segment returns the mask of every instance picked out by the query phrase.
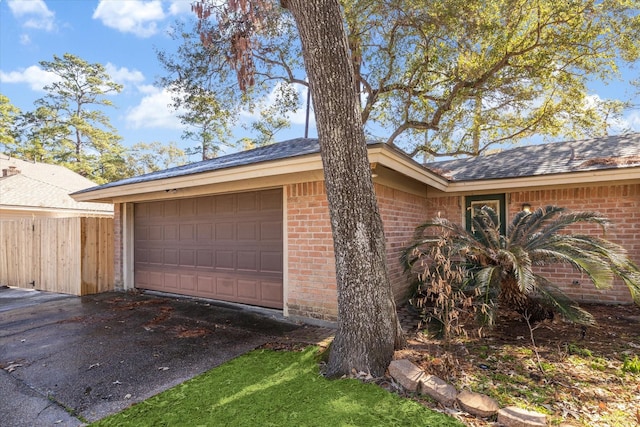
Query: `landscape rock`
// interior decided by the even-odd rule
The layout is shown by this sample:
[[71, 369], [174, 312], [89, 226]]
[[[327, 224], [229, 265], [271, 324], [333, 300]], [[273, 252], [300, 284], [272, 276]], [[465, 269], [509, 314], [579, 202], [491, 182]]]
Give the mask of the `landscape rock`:
[[486, 395], [465, 390], [463, 390], [458, 394], [457, 399], [461, 409], [473, 415], [481, 417], [489, 417], [497, 413], [500, 408], [497, 402], [493, 399]]
[[398, 360], [393, 360], [388, 368], [390, 374], [406, 391], [416, 392], [418, 388], [420, 379], [426, 374], [423, 371], [410, 361], [406, 359], [402, 359]]
[[458, 393], [455, 387], [436, 376], [432, 375], [425, 375], [420, 380], [420, 385], [419, 389], [422, 394], [428, 395], [440, 403], [445, 406], [452, 406], [456, 400]]
[[547, 425], [546, 419], [546, 415], [536, 412], [523, 409], [516, 407], [507, 407], [499, 410], [498, 413], [498, 423], [507, 427], [543, 427]]

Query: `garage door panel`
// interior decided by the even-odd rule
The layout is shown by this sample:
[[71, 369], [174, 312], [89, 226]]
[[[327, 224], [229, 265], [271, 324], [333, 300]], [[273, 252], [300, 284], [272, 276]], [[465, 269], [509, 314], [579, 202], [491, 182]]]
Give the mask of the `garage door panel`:
[[260, 224], [260, 241], [268, 241], [270, 240], [275, 241], [282, 241], [282, 221], [268, 222], [265, 221]]
[[135, 278], [137, 287], [278, 308], [282, 308], [282, 191], [278, 190], [232, 194], [136, 204], [134, 235]]
[[238, 270], [254, 272], [258, 271], [257, 259], [257, 255], [255, 251], [237, 251], [237, 260], [236, 264]]
[[197, 252], [197, 267], [200, 268], [212, 269], [214, 265], [213, 251], [209, 249], [199, 249]]
[[281, 211], [282, 207], [282, 203], [281, 202], [282, 198], [282, 194], [280, 190], [274, 190], [270, 191], [266, 191], [259, 193], [260, 199], [260, 211]]
[[257, 202], [256, 197], [257, 199], [256, 193], [244, 193], [242, 194], [238, 194], [237, 202], [237, 206], [238, 212], [255, 212], [257, 209]]
[[210, 276], [205, 276], [199, 275], [197, 281], [197, 289], [199, 293], [209, 295], [213, 295], [216, 293], [215, 282], [215, 278]]
[[169, 200], [171, 201], [161, 202], [163, 211], [162, 216], [165, 217], [174, 217], [178, 216], [179, 212], [179, 206], [178, 201], [174, 200]]
[[217, 215], [228, 213], [226, 214], [233, 214], [235, 211], [235, 199], [234, 195], [222, 195], [220, 196], [216, 196], [214, 203], [215, 208], [213, 213]]
[[[178, 240], [178, 226], [175, 224], [167, 224], [162, 227], [163, 229], [163, 233], [162, 240]], [[159, 239], [155, 239], [153, 240], [157, 240]]]
[[234, 299], [235, 295], [235, 280], [227, 277], [217, 277], [216, 280], [216, 294], [220, 296], [221, 298], [226, 299]]
[[210, 197], [203, 197], [196, 199], [196, 215], [202, 216], [203, 215], [210, 215], [214, 210], [213, 203], [214, 199], [211, 195]]
[[180, 267], [195, 267], [196, 265], [196, 251], [191, 249], [180, 249]]
[[264, 251], [259, 255], [261, 255], [260, 264], [260, 271], [264, 273], [270, 272], [273, 273], [277, 273], [281, 271], [283, 261], [282, 258], [282, 252], [268, 252]]
[[164, 227], [162, 226], [150, 226], [148, 229], [148, 240], [157, 241], [162, 241], [164, 237]]
[[180, 224], [180, 241], [183, 242], [195, 240], [195, 224]]
[[161, 249], [150, 249], [148, 253], [148, 263], [150, 264], [154, 264], [163, 265], [164, 263], [164, 254], [165, 250]]
[[237, 280], [237, 287], [238, 291], [237, 294], [240, 299], [244, 299], [246, 301], [259, 301], [259, 280]]
[[217, 270], [235, 270], [235, 266], [234, 262], [235, 258], [235, 252], [231, 251], [227, 251], [217, 250], [216, 253], [215, 263], [214, 268]]
[[232, 222], [223, 222], [215, 224], [215, 240], [219, 242], [219, 241], [224, 240], [235, 240], [235, 233], [234, 235], [235, 228], [235, 224]]
[[195, 216], [196, 212], [196, 199], [184, 199], [177, 202], [179, 207], [178, 211], [180, 217], [190, 217]]
[[163, 252], [163, 263], [161, 264], [172, 266], [178, 266], [178, 250], [174, 249], [164, 249]]
[[261, 286], [262, 293], [261, 298], [265, 303], [268, 307], [268, 304], [276, 305], [283, 300], [283, 292], [282, 287], [280, 282], [276, 282], [262, 281]]
[[179, 277], [180, 282], [180, 287], [181, 291], [188, 291], [192, 292], [196, 290], [197, 276], [194, 274], [180, 274]]
[[236, 225], [237, 229], [237, 240], [243, 241], [255, 241], [257, 237], [257, 224], [254, 222], [241, 222]]
[[212, 240], [213, 236], [213, 225], [210, 223], [199, 223], [201, 224], [197, 224], [197, 240], [199, 241], [208, 242]]

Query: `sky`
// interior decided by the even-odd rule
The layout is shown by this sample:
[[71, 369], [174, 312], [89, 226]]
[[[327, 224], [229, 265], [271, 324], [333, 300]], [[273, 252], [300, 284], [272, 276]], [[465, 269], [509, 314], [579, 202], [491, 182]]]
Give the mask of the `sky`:
[[[105, 110], [112, 124], [123, 138], [123, 145], [128, 146], [141, 142], [175, 142], [183, 148], [194, 144], [180, 140], [183, 129], [175, 111], [170, 110], [170, 96], [153, 82], [165, 72], [157, 59], [156, 50], [172, 52], [178, 47], [167, 33], [176, 19], [186, 19], [192, 16], [190, 8], [191, 0], [0, 0], [0, 93], [8, 97], [11, 103], [24, 111], [34, 111], [34, 101], [44, 96], [43, 87], [51, 82], [51, 76], [42, 70], [39, 61], [52, 61], [54, 55], [61, 56], [70, 53], [90, 63], [102, 64], [114, 81], [124, 86], [122, 93], [109, 97], [117, 108]], [[626, 99], [635, 91], [621, 81], [606, 85], [593, 82], [590, 86], [590, 96]], [[277, 135], [280, 140], [304, 136], [304, 103], [292, 117], [293, 127]], [[640, 132], [640, 109], [627, 111], [616, 129], [628, 129]], [[623, 79], [639, 78], [640, 69], [623, 69]], [[245, 129], [237, 128], [234, 134], [237, 140], [247, 135]], [[240, 121], [251, 122], [250, 113], [244, 113]], [[633, 102], [640, 107], [640, 95], [636, 93]], [[316, 137], [316, 131], [312, 122], [309, 136]]]
[[[8, 97], [11, 103], [24, 111], [34, 111], [34, 101], [46, 94], [42, 88], [53, 81], [40, 65], [39, 61], [53, 61], [54, 55], [61, 57], [66, 53], [72, 54], [91, 64], [101, 63], [114, 81], [124, 86], [123, 92], [108, 97], [117, 108], [109, 108], [104, 110], [126, 147], [141, 142], [149, 143], [156, 141], [164, 143], [174, 142], [184, 148], [196, 143], [181, 140], [183, 127], [175, 112], [168, 106], [171, 102], [171, 96], [153, 83], [165, 73], [157, 58], [156, 50], [174, 52], [178, 45], [167, 34], [177, 19], [190, 19], [193, 14], [190, 8], [191, 0], [0, 0], [0, 93]], [[278, 134], [277, 138], [282, 140], [304, 136], [305, 108], [301, 105], [300, 110], [291, 116], [293, 127]], [[238, 126], [233, 135], [238, 139], [246, 135], [247, 131]], [[252, 121], [252, 116], [245, 112], [240, 119], [245, 122]], [[315, 138], [316, 132], [312, 122], [308, 135]]]

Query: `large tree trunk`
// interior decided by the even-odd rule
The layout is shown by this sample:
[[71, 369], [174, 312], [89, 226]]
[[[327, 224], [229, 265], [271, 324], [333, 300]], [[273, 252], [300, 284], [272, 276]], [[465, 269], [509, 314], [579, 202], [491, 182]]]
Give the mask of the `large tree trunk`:
[[384, 233], [374, 191], [361, 116], [355, 85], [341, 9], [337, 0], [284, 0], [283, 5], [293, 13], [301, 38], [306, 71], [308, 75], [316, 117], [333, 235], [336, 264], [338, 299], [338, 328], [330, 353], [327, 375], [332, 377], [351, 374], [353, 370], [379, 376], [383, 375], [392, 358], [394, 350], [403, 340], [387, 271]]

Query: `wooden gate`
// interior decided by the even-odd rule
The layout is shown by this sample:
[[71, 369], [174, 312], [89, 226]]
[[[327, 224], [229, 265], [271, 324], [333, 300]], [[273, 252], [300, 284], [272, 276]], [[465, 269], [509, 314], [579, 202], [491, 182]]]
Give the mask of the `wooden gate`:
[[0, 284], [38, 290], [78, 295], [83, 295], [114, 290], [114, 250], [113, 219], [101, 217], [70, 217], [68, 218], [40, 218], [9, 221], [0, 221]]

